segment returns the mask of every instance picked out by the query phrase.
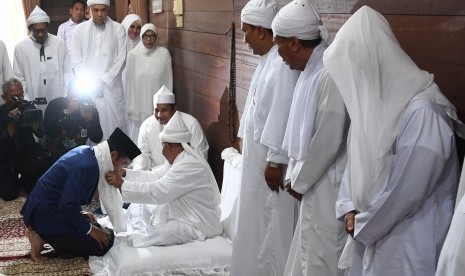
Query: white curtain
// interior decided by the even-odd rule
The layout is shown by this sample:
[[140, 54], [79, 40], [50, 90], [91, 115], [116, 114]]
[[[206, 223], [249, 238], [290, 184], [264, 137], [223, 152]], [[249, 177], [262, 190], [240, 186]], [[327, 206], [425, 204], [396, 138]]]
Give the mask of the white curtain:
[[26, 23], [22, 1], [18, 1], [2, 1], [2, 6], [0, 9], [0, 29], [2, 30], [0, 33], [0, 38], [5, 44], [7, 49], [11, 64], [13, 64], [13, 58], [14, 48], [17, 43], [21, 40], [27, 36], [27, 30]]

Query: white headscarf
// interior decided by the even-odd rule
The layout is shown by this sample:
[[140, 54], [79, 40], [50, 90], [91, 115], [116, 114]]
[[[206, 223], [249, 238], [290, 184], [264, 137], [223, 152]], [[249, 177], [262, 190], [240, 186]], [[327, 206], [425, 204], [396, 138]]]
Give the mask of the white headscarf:
[[[156, 42], [155, 44], [151, 49], [147, 48], [143, 43], [139, 43], [134, 49], [137, 53], [146, 54], [144, 55], [149, 55], [157, 48], [156, 46]], [[147, 23], [143, 26], [142, 26], [139, 38], [142, 39], [142, 36], [149, 30], [154, 32], [156, 37], [158, 38], [158, 36], [157, 29], [155, 25], [151, 23]]]
[[[386, 20], [381, 14], [365, 5], [351, 16], [338, 32], [333, 42], [326, 51], [324, 55], [324, 64], [339, 89], [351, 119], [351, 125], [348, 166], [348, 179], [352, 200], [357, 210], [364, 211], [369, 208], [371, 201], [371, 196], [374, 185], [384, 179], [389, 172], [389, 152], [398, 134], [405, 110], [411, 99], [426, 98], [444, 107], [451, 118], [457, 119], [453, 105], [447, 100], [433, 81], [433, 76], [427, 72], [419, 69], [407, 54], [401, 48]], [[365, 252], [364, 263], [365, 268], [370, 264], [373, 251], [371, 247]], [[340, 266], [347, 267], [350, 262], [351, 251], [347, 257], [341, 257]], [[344, 251], [352, 246], [350, 238]]]
[[36, 6], [29, 16], [27, 20], [27, 26], [38, 23], [50, 23], [50, 19], [48, 15], [38, 6], [36, 4]]
[[128, 14], [123, 20], [121, 23], [125, 30], [127, 38], [127, 47], [128, 51], [134, 48], [140, 41], [140, 36], [135, 37], [137, 38], [132, 39], [128, 36], [128, 32], [131, 25], [135, 22], [137, 22], [141, 27], [142, 25], [142, 20], [140, 16], [136, 14]]
[[88, 0], [87, 3], [88, 6], [97, 5], [95, 4], [100, 4], [108, 6], [110, 6], [110, 0]]
[[175, 96], [173, 92], [164, 85], [157, 91], [157, 92], [153, 97], [153, 103], [155, 109], [157, 105], [158, 104], [175, 104]]
[[151, 23], [146, 23], [142, 28], [140, 34], [140, 38], [142, 38], [142, 37], [145, 33], [146, 32], [149, 30], [153, 31], [158, 38], [158, 36], [157, 29], [155, 25]]
[[241, 11], [241, 22], [249, 24], [255, 26], [260, 26], [271, 30], [271, 24], [274, 18], [278, 11], [278, 5], [276, 0], [250, 0]]
[[312, 40], [320, 38], [320, 36], [327, 45], [329, 40], [329, 32], [322, 24], [319, 16], [312, 4], [306, 0], [294, 0], [282, 8], [278, 13], [274, 19], [271, 26], [274, 34], [283, 37], [290, 37], [294, 36], [301, 40]]

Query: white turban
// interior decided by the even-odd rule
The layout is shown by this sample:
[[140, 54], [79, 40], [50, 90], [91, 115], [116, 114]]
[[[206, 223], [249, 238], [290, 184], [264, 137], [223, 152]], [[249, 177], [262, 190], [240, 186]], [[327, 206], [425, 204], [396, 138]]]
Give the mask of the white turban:
[[159, 135], [160, 141], [170, 143], [190, 143], [192, 135], [187, 128], [181, 117], [180, 112], [176, 111], [169, 121], [164, 127], [162, 132]]
[[95, 4], [100, 4], [108, 6], [110, 6], [110, 0], [88, 0], [87, 3], [88, 6], [97, 5]]
[[39, 7], [36, 4], [36, 6], [29, 16], [27, 20], [27, 25], [29, 26], [33, 24], [40, 23], [50, 23], [50, 19], [48, 15]]
[[278, 6], [276, 0], [250, 0], [241, 11], [241, 22], [249, 24], [255, 26], [260, 26], [271, 30], [271, 24], [278, 11]]
[[151, 23], [149, 23], [145, 24], [142, 28], [140, 34], [141, 39], [142, 37], [145, 33], [146, 32], [149, 30], [153, 31], [158, 38], [158, 36], [157, 29], [155, 25]]
[[294, 0], [281, 9], [273, 20], [272, 25], [273, 34], [283, 37], [290, 37], [294, 36], [301, 40], [312, 40], [320, 38], [320, 37], [327, 43], [329, 36], [329, 32], [322, 24], [319, 16], [312, 4], [306, 0]]
[[155, 109], [157, 104], [175, 104], [175, 97], [174, 93], [170, 90], [164, 85], [163, 85], [154, 96], [153, 98], [153, 102]]

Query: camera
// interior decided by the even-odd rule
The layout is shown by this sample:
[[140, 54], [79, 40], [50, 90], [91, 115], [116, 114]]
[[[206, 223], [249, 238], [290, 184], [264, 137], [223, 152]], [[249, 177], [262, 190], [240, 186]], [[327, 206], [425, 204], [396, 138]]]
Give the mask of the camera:
[[92, 111], [94, 107], [92, 99], [90, 96], [82, 96], [78, 99], [82, 112], [87, 113], [92, 113]]
[[43, 120], [43, 114], [42, 110], [36, 108], [36, 101], [39, 101], [41, 104], [44, 100], [46, 104], [45, 98], [39, 98], [34, 101], [21, 100], [16, 95], [11, 98], [14, 100], [15, 104], [19, 111], [19, 117], [18, 115], [20, 125], [25, 126], [30, 126], [42, 124]]

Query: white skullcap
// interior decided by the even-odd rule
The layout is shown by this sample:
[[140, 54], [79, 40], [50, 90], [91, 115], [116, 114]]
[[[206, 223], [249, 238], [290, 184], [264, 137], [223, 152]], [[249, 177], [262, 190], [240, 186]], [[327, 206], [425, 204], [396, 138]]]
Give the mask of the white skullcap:
[[38, 23], [50, 23], [50, 19], [48, 15], [38, 6], [36, 4], [36, 6], [29, 16], [27, 20], [27, 26]]
[[156, 93], [153, 98], [153, 102], [155, 109], [157, 104], [175, 104], [175, 97], [174, 93], [170, 90], [164, 85], [156, 92]]
[[142, 28], [140, 34], [141, 39], [143, 34], [144, 35], [146, 31], [150, 30], [154, 32], [157, 37], [158, 37], [157, 29], [155, 25], [151, 23], [146, 23]]
[[95, 4], [100, 4], [108, 6], [110, 6], [110, 0], [88, 0], [87, 3], [88, 6], [97, 5]]
[[326, 43], [330, 34], [322, 24], [319, 16], [312, 4], [306, 0], [294, 0], [282, 8], [278, 13], [272, 23], [273, 34], [283, 37], [290, 37], [294, 36], [301, 40], [313, 40], [321, 37]]
[[181, 117], [180, 112], [176, 111], [169, 121], [164, 127], [163, 131], [159, 135], [160, 141], [170, 143], [190, 143], [192, 135], [187, 128]]
[[260, 26], [271, 30], [271, 24], [278, 11], [278, 6], [276, 0], [250, 0], [241, 11], [241, 22], [249, 24], [255, 26]]

